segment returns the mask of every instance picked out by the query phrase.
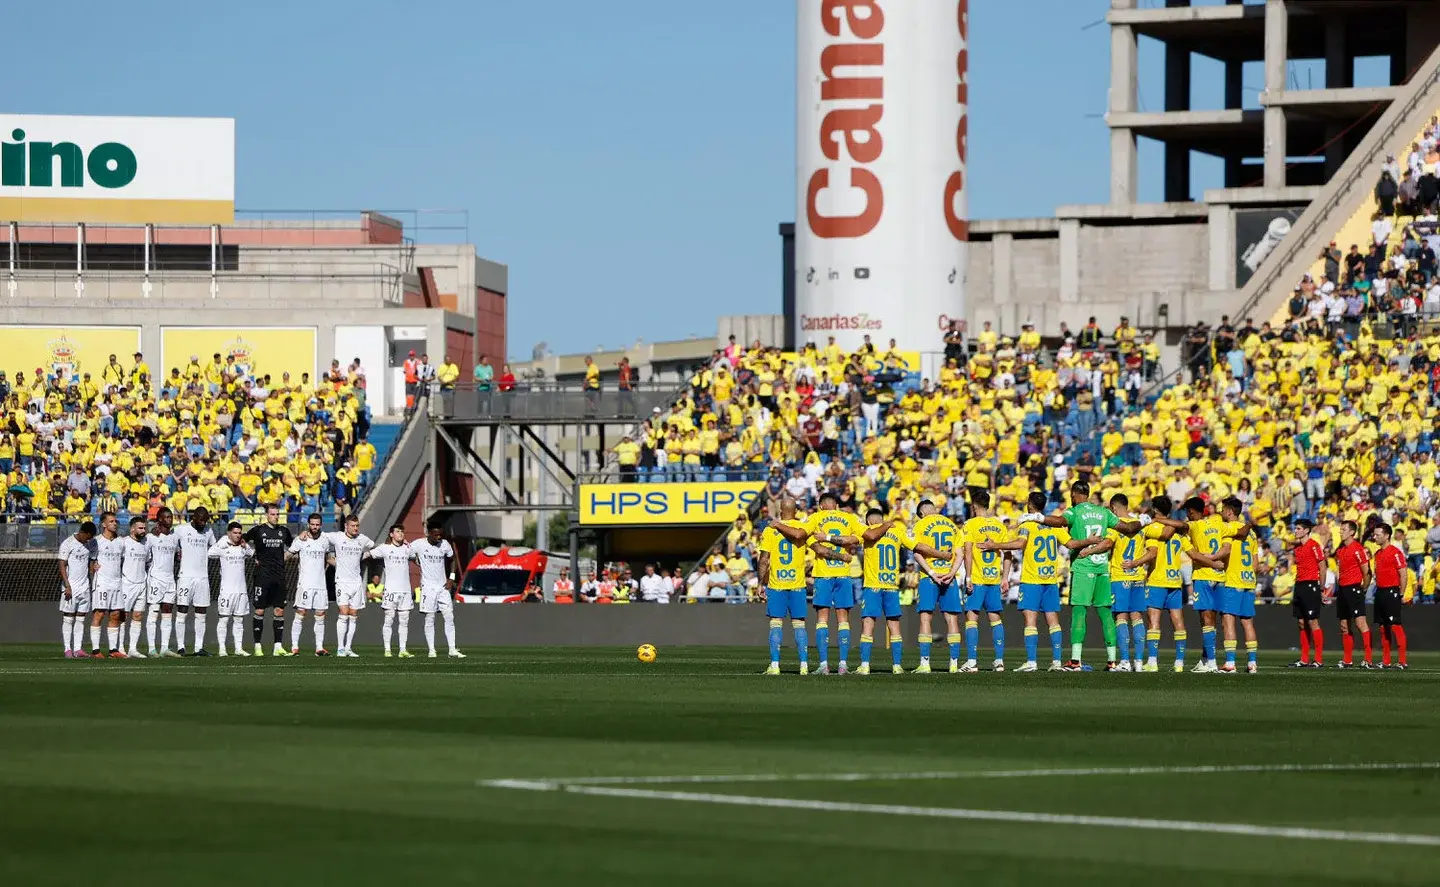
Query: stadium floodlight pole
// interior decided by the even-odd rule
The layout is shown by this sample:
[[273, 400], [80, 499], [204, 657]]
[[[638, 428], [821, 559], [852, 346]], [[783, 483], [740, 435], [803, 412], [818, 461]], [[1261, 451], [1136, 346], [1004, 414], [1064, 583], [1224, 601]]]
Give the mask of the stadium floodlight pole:
[[16, 274], [17, 262], [18, 223], [11, 220], [8, 224], [8, 237], [9, 241], [8, 258], [9, 275], [8, 286], [9, 295], [13, 298], [17, 290]]
[[78, 298], [83, 295], [84, 287], [83, 275], [84, 267], [85, 235], [85, 224], [81, 221], [77, 224], [76, 251], [76, 275], [74, 287]]
[[211, 274], [210, 293], [213, 299], [217, 297], [218, 293], [217, 270], [217, 260], [220, 228], [218, 224], [211, 224], [210, 229], [210, 270]]

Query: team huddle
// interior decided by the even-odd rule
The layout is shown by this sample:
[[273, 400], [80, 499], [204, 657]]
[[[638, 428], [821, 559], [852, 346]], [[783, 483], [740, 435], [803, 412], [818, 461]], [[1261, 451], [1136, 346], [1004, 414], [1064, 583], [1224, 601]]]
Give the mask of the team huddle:
[[[1168, 496], [1155, 496], [1143, 513], [1133, 514], [1123, 493], [1101, 506], [1084, 480], [1071, 487], [1072, 504], [1061, 512], [1045, 515], [1046, 495], [1033, 492], [1013, 531], [993, 515], [988, 491], [972, 490], [970, 517], [959, 525], [922, 500], [913, 527], [872, 507], [863, 520], [831, 494], [821, 496], [819, 510], [797, 521], [793, 502], [782, 499], [779, 516], [761, 534], [759, 574], [766, 579], [770, 661], [766, 674], [779, 674], [784, 620], [790, 618], [802, 674], [810, 673], [806, 617], [807, 559], [813, 587], [819, 674], [830, 674], [830, 612], [838, 621], [838, 674], [847, 674], [852, 635], [849, 620], [858, 592], [862, 623], [858, 674], [870, 674], [874, 630], [880, 619], [886, 621], [894, 674], [902, 673], [900, 578], [902, 548], [910, 551], [920, 574], [916, 597], [919, 621], [917, 673], [930, 673], [935, 611], [945, 619], [950, 673], [978, 672], [980, 615], [985, 614], [990, 627], [995, 671], [1004, 671], [1005, 628], [1001, 618], [1008, 589], [1008, 556], [1020, 559], [1018, 608], [1023, 614], [1026, 661], [1018, 671], [1037, 672], [1041, 615], [1050, 641], [1050, 671], [1086, 671], [1082, 655], [1091, 608], [1099, 619], [1107, 655], [1106, 671], [1158, 672], [1163, 624], [1168, 619], [1174, 650], [1173, 671], [1184, 672], [1188, 638], [1184, 617], [1186, 560], [1191, 572], [1192, 605], [1202, 623], [1201, 655], [1191, 672], [1237, 674], [1236, 656], [1243, 636], [1248, 673], [1259, 670], [1255, 625], [1257, 527], [1242, 516], [1243, 503], [1226, 497], [1215, 511], [1199, 497], [1183, 502], [1181, 520]], [[1352, 667], [1355, 635], [1363, 643], [1363, 668], [1373, 667], [1371, 636], [1365, 617], [1365, 592], [1371, 580], [1371, 554], [1358, 539], [1359, 528], [1349, 521], [1342, 526], [1335, 600], [1345, 647], [1341, 667]], [[1379, 547], [1373, 558], [1375, 622], [1382, 628], [1383, 666], [1406, 669], [1408, 652], [1400, 615], [1408, 581], [1403, 552], [1391, 543], [1391, 527], [1378, 523], [1368, 534]], [[1322, 667], [1323, 637], [1317, 618], [1323, 599], [1327, 552], [1310, 534], [1313, 524], [1297, 520], [1295, 613], [1301, 634], [1301, 657], [1294, 667]], [[1063, 659], [1060, 587], [1069, 562], [1070, 656]], [[1217, 659], [1217, 631], [1223, 646], [1223, 662]]]
[[[254, 655], [261, 657], [265, 610], [272, 611], [273, 656], [298, 656], [306, 615], [311, 617], [316, 656], [326, 656], [326, 616], [331, 602], [326, 571], [333, 567], [338, 640], [336, 657], [359, 658], [352, 649], [359, 615], [368, 602], [365, 561], [381, 564], [384, 656], [392, 657], [392, 635], [398, 639], [398, 657], [408, 658], [409, 614], [418, 606], [424, 617], [424, 634], [430, 658], [435, 658], [435, 615], [441, 614], [450, 658], [465, 658], [456, 646], [454, 618], [454, 551], [437, 524], [428, 526], [426, 537], [407, 543], [403, 526], [392, 526], [387, 542], [378, 545], [359, 532], [359, 520], [351, 515], [340, 532], [324, 532], [321, 516], [312, 515], [298, 537], [280, 522], [277, 508], [269, 508], [264, 523], [246, 530], [235, 521], [216, 539], [205, 507], [192, 510], [189, 523], [176, 526], [170, 508], [159, 509], [152, 529], [141, 517], [131, 521], [126, 535], [120, 535], [117, 516], [110, 512], [101, 515], [99, 528], [87, 521], [59, 547], [62, 626], [65, 658], [129, 658], [210, 656], [205, 648], [212, 594], [209, 563], [215, 559], [219, 567], [217, 642], [219, 656], [250, 656], [244, 645], [244, 620], [251, 613]], [[285, 565], [290, 558], [298, 561], [289, 647], [284, 644], [286, 592]], [[412, 590], [410, 565], [419, 563], [419, 591]], [[193, 623], [193, 646], [186, 650], [187, 624]], [[90, 653], [85, 651], [84, 632], [88, 621]], [[147, 652], [139, 651], [143, 623]]]

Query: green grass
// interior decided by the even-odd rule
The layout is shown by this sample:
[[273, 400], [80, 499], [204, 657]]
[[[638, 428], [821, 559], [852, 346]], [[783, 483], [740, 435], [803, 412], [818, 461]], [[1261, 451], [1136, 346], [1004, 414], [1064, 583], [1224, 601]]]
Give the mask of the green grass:
[[[643, 667], [628, 649], [486, 649], [464, 661], [384, 660], [372, 649], [359, 660], [202, 660], [72, 663], [39, 646], [0, 648], [0, 883], [9, 884], [330, 884], [743, 884], [1030, 883], [1122, 885], [1435, 883], [1440, 847], [788, 809], [488, 787], [483, 780], [650, 775], [937, 771], [1440, 761], [1440, 658], [1418, 654], [1409, 673], [1288, 671], [1277, 654], [1258, 676], [998, 674], [847, 678], [760, 677], [763, 650], [662, 649], [659, 663]], [[1440, 769], [1360, 772], [1275, 772], [642, 785], [632, 788], [762, 797], [1440, 835]]]

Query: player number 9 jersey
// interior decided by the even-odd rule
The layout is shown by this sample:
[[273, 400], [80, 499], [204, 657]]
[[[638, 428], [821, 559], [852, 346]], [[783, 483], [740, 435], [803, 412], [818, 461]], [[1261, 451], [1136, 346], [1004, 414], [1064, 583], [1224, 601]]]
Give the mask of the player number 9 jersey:
[[772, 527], [767, 527], [762, 534], [761, 550], [769, 556], [768, 576], [765, 578], [767, 587], [774, 590], [797, 590], [805, 587], [805, 558], [804, 551]]

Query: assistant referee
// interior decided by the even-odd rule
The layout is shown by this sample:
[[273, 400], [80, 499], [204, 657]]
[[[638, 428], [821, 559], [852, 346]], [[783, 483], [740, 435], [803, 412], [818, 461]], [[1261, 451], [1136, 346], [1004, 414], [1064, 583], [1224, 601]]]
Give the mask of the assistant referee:
[[273, 656], [291, 656], [283, 641], [286, 599], [285, 584], [285, 560], [293, 540], [291, 530], [279, 522], [280, 511], [273, 503], [265, 509], [265, 523], [252, 527], [245, 535], [245, 539], [255, 550], [256, 565], [253, 598], [253, 634], [256, 656], [263, 655], [262, 639], [265, 608], [272, 608]]

